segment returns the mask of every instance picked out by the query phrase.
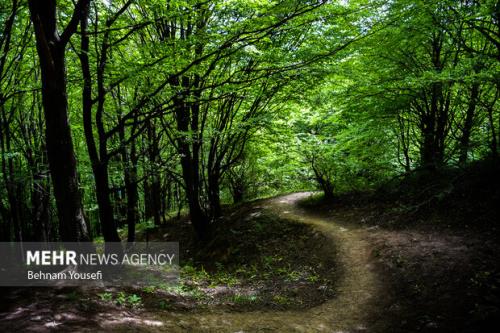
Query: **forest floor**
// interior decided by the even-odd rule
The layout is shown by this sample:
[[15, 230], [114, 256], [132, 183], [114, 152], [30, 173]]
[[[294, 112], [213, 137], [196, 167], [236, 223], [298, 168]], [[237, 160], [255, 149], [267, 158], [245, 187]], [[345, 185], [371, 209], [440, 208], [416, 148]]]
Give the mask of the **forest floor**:
[[[498, 324], [500, 279], [497, 256], [499, 252], [495, 234], [462, 229], [436, 228], [421, 224], [409, 226], [386, 225], [373, 218], [375, 211], [387, 209], [383, 205], [365, 206], [307, 200], [312, 193], [296, 193], [245, 205], [233, 210], [228, 217], [235, 225], [212, 243], [209, 247], [227, 249], [221, 253], [213, 252], [209, 256], [199, 252], [188, 238], [178, 240], [185, 245], [180, 259], [187, 263], [181, 272], [183, 289], [177, 293], [164, 290], [145, 290], [23, 289], [5, 290], [0, 309], [0, 332], [97, 331], [140, 332], [485, 332], [488, 324]], [[163, 239], [174, 239], [184, 234], [181, 227], [153, 230], [151, 234]], [[220, 228], [228, 228], [227, 224], [221, 223]]]

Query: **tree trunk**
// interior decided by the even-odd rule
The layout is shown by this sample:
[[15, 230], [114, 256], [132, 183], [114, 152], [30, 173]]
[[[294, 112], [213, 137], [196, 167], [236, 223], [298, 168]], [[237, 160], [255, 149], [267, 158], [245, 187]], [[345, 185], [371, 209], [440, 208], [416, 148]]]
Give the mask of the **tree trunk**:
[[[46, 242], [50, 240], [49, 208], [50, 202], [50, 185], [45, 176], [44, 170], [45, 166], [43, 161], [47, 160], [45, 145], [41, 144], [38, 148], [41, 148], [39, 152], [29, 147], [26, 154], [26, 161], [30, 171], [32, 179], [31, 188], [31, 219], [33, 227], [30, 234], [30, 240], [35, 241]], [[37, 127], [31, 127], [30, 130], [35, 131]]]
[[150, 200], [149, 205], [150, 212], [152, 217], [153, 217], [154, 225], [160, 225], [161, 223], [162, 210], [161, 201], [161, 182], [160, 175], [158, 171], [157, 162], [159, 161], [160, 155], [159, 144], [157, 134], [152, 123], [149, 120], [147, 123], [147, 132], [149, 144], [148, 150], [150, 166], [149, 184], [148, 188], [150, 192], [148, 196]]
[[[39, 57], [41, 71], [42, 91], [42, 101], [46, 126], [45, 131], [47, 154], [58, 214], [59, 224], [59, 233], [62, 241], [89, 241], [89, 229], [84, 217], [77, 175], [76, 161], [68, 116], [68, 105], [66, 87], [65, 48], [70, 35], [76, 31], [76, 27], [68, 26], [69, 30], [65, 30], [64, 39], [60, 39], [57, 29], [56, 0], [45, 1], [29, 0], [29, 7], [35, 32], [37, 52]], [[81, 1], [78, 3], [88, 3], [88, 1]]]
[[18, 189], [17, 190], [18, 185], [15, 179], [13, 161], [12, 162], [13, 157], [6, 154], [11, 151], [11, 140], [10, 125], [8, 121], [4, 104], [0, 102], [0, 114], [1, 118], [0, 129], [0, 148], [2, 167], [2, 175], [7, 194], [7, 199], [9, 204], [8, 215], [9, 216], [7, 224], [9, 232], [8, 237], [9, 239], [10, 237], [11, 226], [14, 233], [14, 241], [22, 241], [23, 239], [21, 232], [21, 215], [19, 209], [20, 208], [19, 204]]
[[130, 171], [126, 186], [127, 196], [127, 219], [128, 233], [127, 242], [135, 242], [135, 228], [138, 218], [138, 208], [137, 210], [138, 196], [137, 184], [136, 173], [136, 167], [132, 167], [133, 170]]
[[[410, 145], [410, 124], [408, 120], [405, 120], [403, 116], [398, 112], [397, 118], [399, 126], [398, 141], [398, 160], [400, 164], [404, 167], [406, 173], [410, 173], [411, 171]], [[404, 162], [401, 161], [401, 150], [404, 158]]]
[[[179, 134], [177, 139], [178, 147], [178, 151], [181, 156], [181, 161], [182, 175], [185, 186], [186, 197], [188, 204], [192, 225], [199, 239], [207, 239], [209, 231], [209, 220], [201, 206], [199, 193], [200, 185], [199, 162], [199, 149], [200, 145], [197, 130], [198, 114], [189, 114], [192, 112], [197, 113], [197, 108], [191, 107], [187, 105], [182, 98], [178, 98], [174, 101], [175, 105], [175, 117]], [[183, 81], [183, 86], [187, 87], [188, 83]], [[176, 86], [178, 82], [172, 82], [172, 86]]]
[[[96, 116], [96, 121], [99, 139], [99, 152], [94, 137], [93, 128], [92, 109], [93, 105], [92, 96], [92, 77], [90, 71], [88, 52], [89, 50], [89, 39], [86, 32], [87, 26], [88, 6], [81, 20], [82, 31], [81, 44], [82, 51], [79, 55], [84, 81], [84, 86], [82, 92], [83, 120], [85, 138], [96, 186], [96, 197], [99, 210], [99, 218], [102, 234], [106, 242], [121, 242], [116, 229], [112, 203], [111, 203], [108, 171], [109, 159], [107, 148], [107, 138], [103, 126], [102, 119], [102, 115], [104, 111], [103, 74], [104, 67], [100, 66], [98, 77], [98, 104]], [[101, 63], [105, 62], [105, 54], [106, 50], [103, 50]]]
[[[206, 239], [208, 236], [208, 218], [201, 207], [199, 199], [199, 180], [197, 166], [192, 163], [189, 152], [189, 148], [184, 147], [181, 151], [187, 151], [189, 154], [183, 154], [181, 161], [182, 173], [185, 185], [186, 197], [187, 198], [190, 216], [193, 227], [199, 239]], [[183, 146], [187, 146], [187, 142], [186, 144]]]
[[315, 175], [316, 180], [318, 183], [323, 192], [326, 199], [332, 199], [334, 196], [334, 187], [331, 180], [330, 180], [328, 176], [321, 172], [315, 165], [314, 160], [312, 163], [312, 168]]
[[210, 211], [212, 218], [219, 218], [222, 214], [222, 210], [220, 200], [220, 177], [218, 173], [218, 168], [212, 172], [209, 172], [208, 177], [208, 196], [210, 207]]
[[460, 139], [460, 143], [459, 165], [465, 165], [467, 161], [470, 143], [470, 138], [472, 130], [473, 123], [477, 101], [479, 94], [479, 83], [474, 83], [471, 89], [471, 93], [469, 101], [465, 119], [462, 130], [462, 135]]
[[137, 176], [137, 159], [136, 152], [135, 141], [131, 141], [130, 155], [126, 154], [126, 150], [125, 149], [124, 162], [124, 170], [125, 188], [127, 199], [127, 219], [128, 235], [127, 240], [130, 244], [135, 241], [135, 229], [138, 218], [138, 199]]
[[120, 239], [116, 229], [114, 216], [113, 213], [113, 207], [110, 198], [110, 192], [108, 174], [108, 164], [101, 162], [94, 165], [93, 166], [96, 188], [97, 203], [99, 208], [99, 218], [101, 226], [101, 229], [105, 242], [120, 242]]
[[[445, 88], [449, 87], [440, 82], [435, 82], [430, 85], [429, 90], [423, 93], [423, 96], [430, 94], [430, 101], [424, 96], [423, 101], [424, 106], [419, 107], [421, 111], [420, 128], [423, 137], [422, 144], [420, 148], [421, 158], [421, 165], [425, 168], [431, 170], [435, 170], [441, 167], [444, 163], [445, 141], [447, 134], [447, 128], [449, 119], [450, 97], [450, 93], [445, 94]], [[433, 36], [431, 43], [431, 60], [433, 67], [436, 72], [441, 72], [444, 66], [442, 60], [442, 56], [443, 34], [440, 32]]]
[[49, 192], [49, 186], [47, 186], [44, 176], [41, 172], [37, 171], [33, 175], [33, 185], [31, 197], [32, 205], [33, 236], [33, 240], [44, 242], [49, 241], [50, 232], [49, 219], [49, 203], [50, 199]]
[[233, 203], [236, 204], [243, 202], [244, 198], [244, 192], [238, 188], [237, 188], [233, 190], [232, 195], [233, 199]]
[[494, 120], [493, 114], [493, 110], [494, 108], [492, 105], [490, 108], [489, 106], [487, 110], [488, 114], [488, 119], [491, 132], [491, 139], [490, 144], [491, 154], [495, 160], [498, 156], [498, 150], [497, 137]]

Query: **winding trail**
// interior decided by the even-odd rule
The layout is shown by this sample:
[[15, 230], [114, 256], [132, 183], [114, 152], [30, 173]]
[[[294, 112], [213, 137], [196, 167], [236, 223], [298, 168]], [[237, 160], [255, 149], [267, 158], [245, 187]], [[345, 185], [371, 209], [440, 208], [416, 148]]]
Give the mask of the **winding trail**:
[[304, 223], [309, 224], [332, 239], [332, 244], [338, 253], [342, 273], [337, 284], [337, 296], [319, 306], [310, 309], [299, 311], [261, 311], [237, 313], [216, 311], [202, 314], [169, 314], [151, 321], [152, 325], [156, 322], [158, 326], [150, 327], [146, 331], [175, 332], [331, 332], [383, 332], [384, 328], [379, 326], [384, 322], [376, 319], [380, 317], [381, 302], [383, 298], [383, 285], [376, 271], [371, 259], [370, 245], [364, 236], [366, 231], [354, 228], [347, 228], [325, 219], [313, 216], [298, 208], [296, 203], [312, 193], [294, 193], [265, 201], [260, 207], [264, 209], [270, 209], [283, 216]]
[[312, 193], [295, 193], [259, 202], [254, 208], [271, 211], [289, 219], [308, 224], [331, 239], [331, 247], [326, 246], [325, 257], [334, 253], [340, 262], [335, 268], [338, 272], [336, 284], [336, 296], [323, 304], [306, 310], [232, 312], [215, 309], [207, 312], [166, 312], [112, 310], [103, 312], [71, 309], [66, 308], [57, 310], [51, 308], [52, 299], [40, 299], [35, 294], [33, 303], [23, 306], [15, 307], [11, 312], [0, 315], [0, 330], [7, 332], [156, 332], [215, 332], [247, 333], [254, 332], [322, 332], [336, 333], [359, 332], [383, 332], [394, 331], [386, 327], [390, 321], [383, 312], [387, 307], [388, 299], [383, 276], [378, 274], [371, 252], [372, 245], [368, 239], [368, 230], [315, 216], [300, 209], [297, 204], [300, 200], [307, 198]]
[[[333, 255], [336, 263], [332, 270], [335, 296], [318, 306], [303, 310], [266, 310], [238, 312], [216, 307], [208, 310], [201, 309], [190, 311], [156, 311], [146, 308], [132, 309], [113, 306], [101, 306], [92, 301], [93, 293], [72, 294], [62, 290], [37, 288], [14, 288], [0, 289], [0, 332], [175, 332], [202, 333], [303, 332], [353, 333], [358, 332], [382, 333], [389, 332], [472, 332], [484, 331], [498, 320], [483, 315], [499, 318], [496, 312], [474, 311], [491, 307], [490, 289], [483, 295], [485, 284], [470, 284], [478, 278], [477, 272], [490, 272], [495, 277], [500, 249], [496, 238], [487, 235], [429, 229], [411, 229], [391, 230], [356, 222], [370, 214], [370, 208], [312, 212], [301, 209], [297, 203], [309, 196], [311, 192], [291, 194], [259, 201], [251, 205], [250, 217], [264, 210], [310, 226], [327, 237], [330, 242], [321, 237], [321, 246], [314, 246], [315, 254], [327, 259]], [[479, 324], [485, 327], [481, 331]]]

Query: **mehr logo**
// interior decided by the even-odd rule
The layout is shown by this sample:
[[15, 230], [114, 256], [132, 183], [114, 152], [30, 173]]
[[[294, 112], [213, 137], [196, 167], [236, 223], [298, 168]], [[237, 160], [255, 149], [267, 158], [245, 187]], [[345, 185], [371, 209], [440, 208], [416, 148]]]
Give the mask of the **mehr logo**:
[[76, 262], [77, 255], [76, 251], [50, 251], [46, 250], [40, 251], [33, 251], [27, 250], [27, 266], [33, 263], [36, 265], [77, 265], [77, 260]]

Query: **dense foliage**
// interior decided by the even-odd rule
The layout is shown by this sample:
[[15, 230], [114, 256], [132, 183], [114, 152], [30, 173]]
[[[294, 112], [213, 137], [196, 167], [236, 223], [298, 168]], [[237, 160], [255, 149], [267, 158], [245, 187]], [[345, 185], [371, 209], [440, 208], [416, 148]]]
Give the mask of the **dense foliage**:
[[5, 0], [0, 3], [0, 234], [3, 240], [82, 240], [102, 235], [106, 241], [120, 241], [119, 227], [128, 228], [128, 241], [133, 241], [138, 223], [162, 224], [187, 209], [198, 238], [209, 238], [211, 226], [223, 214], [221, 205], [292, 190], [320, 188], [328, 197], [342, 191], [370, 189], [388, 178], [421, 169], [436, 170], [448, 166], [463, 166], [473, 160], [497, 157], [500, 138], [499, 90], [500, 30], [500, 4], [495, 0], [426, 0], [358, 1], [296, 0], [265, 1], [231, 0], [204, 1], [196, 0], [89, 0], [69, 1]]

